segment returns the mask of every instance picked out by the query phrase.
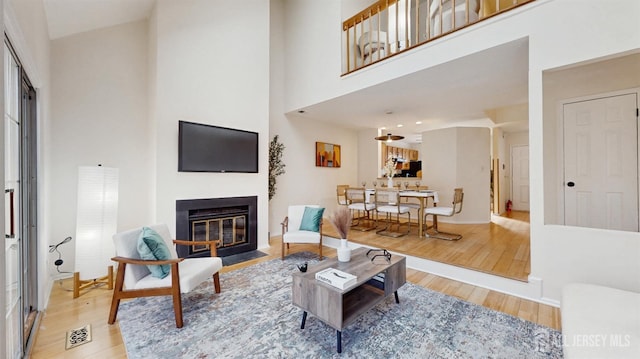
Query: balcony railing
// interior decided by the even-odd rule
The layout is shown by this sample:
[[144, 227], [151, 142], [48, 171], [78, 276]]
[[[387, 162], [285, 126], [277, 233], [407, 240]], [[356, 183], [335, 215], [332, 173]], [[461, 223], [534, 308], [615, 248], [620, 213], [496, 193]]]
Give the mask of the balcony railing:
[[505, 12], [535, 0], [380, 0], [343, 22], [343, 74], [347, 74], [389, 57], [446, 35], [491, 17]]

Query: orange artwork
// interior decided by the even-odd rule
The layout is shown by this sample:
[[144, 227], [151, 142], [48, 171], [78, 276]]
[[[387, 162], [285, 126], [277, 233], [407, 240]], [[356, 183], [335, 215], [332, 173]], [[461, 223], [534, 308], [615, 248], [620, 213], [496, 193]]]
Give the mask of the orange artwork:
[[333, 167], [338, 168], [341, 164], [341, 160], [340, 145], [331, 144], [322, 142], [316, 142], [316, 166], [321, 167]]

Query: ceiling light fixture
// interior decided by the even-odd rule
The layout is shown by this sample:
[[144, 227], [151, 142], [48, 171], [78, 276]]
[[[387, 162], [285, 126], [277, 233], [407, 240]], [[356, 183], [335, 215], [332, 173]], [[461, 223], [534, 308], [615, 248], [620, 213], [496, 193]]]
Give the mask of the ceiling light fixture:
[[388, 135], [384, 135], [375, 137], [376, 140], [390, 142], [399, 140], [404, 139], [404, 136], [397, 135], [393, 135], [390, 133], [386, 134]]

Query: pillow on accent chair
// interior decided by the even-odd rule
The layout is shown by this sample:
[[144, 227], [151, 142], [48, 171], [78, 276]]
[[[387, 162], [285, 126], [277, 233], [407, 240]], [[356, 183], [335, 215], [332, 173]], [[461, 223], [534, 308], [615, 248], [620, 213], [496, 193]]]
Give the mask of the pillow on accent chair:
[[[143, 227], [137, 243], [137, 249], [141, 259], [146, 260], [166, 260], [171, 258], [170, 252], [163, 238], [154, 230], [147, 227]], [[168, 264], [163, 265], [147, 265], [153, 277], [164, 278], [170, 273], [171, 266]]]
[[305, 208], [299, 229], [309, 231], [316, 232], [320, 232], [320, 223], [322, 219], [324, 208], [305, 207]]

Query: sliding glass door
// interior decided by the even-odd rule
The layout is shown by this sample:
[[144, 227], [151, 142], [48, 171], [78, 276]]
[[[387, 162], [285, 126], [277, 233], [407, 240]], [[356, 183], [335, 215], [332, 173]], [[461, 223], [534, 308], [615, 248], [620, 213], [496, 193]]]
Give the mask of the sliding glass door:
[[5, 163], [5, 254], [6, 306], [5, 310], [6, 322], [6, 358], [19, 358], [23, 356], [34, 324], [37, 312], [37, 236], [36, 215], [37, 211], [36, 134], [36, 93], [9, 44], [5, 42], [4, 56], [5, 102], [4, 139]]

